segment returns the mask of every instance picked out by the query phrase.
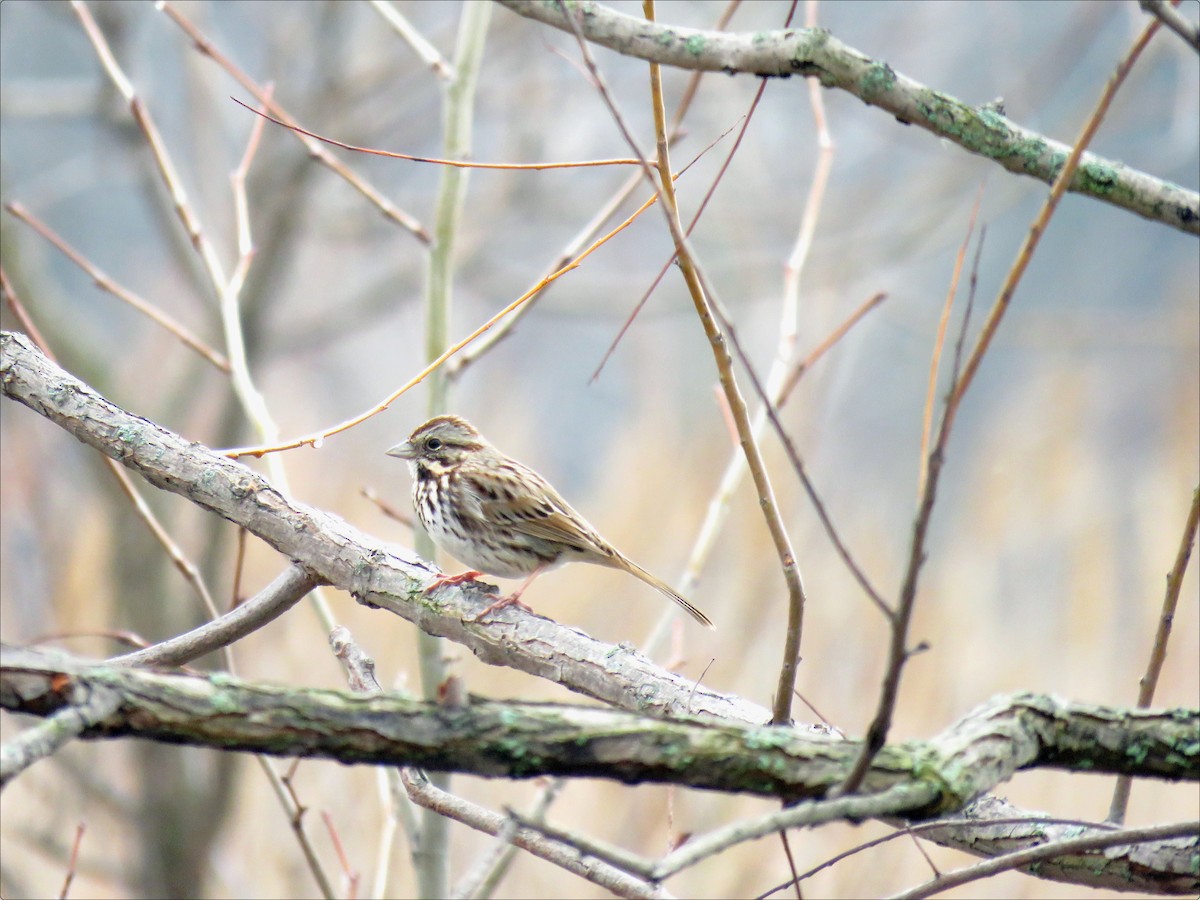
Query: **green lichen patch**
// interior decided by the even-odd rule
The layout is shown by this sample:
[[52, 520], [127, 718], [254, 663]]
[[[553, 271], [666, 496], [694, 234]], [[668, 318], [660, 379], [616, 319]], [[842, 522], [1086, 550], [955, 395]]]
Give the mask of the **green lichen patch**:
[[897, 78], [895, 71], [888, 65], [882, 62], [875, 62], [869, 67], [860, 80], [860, 88], [864, 100], [868, 100], [892, 90], [895, 85]]

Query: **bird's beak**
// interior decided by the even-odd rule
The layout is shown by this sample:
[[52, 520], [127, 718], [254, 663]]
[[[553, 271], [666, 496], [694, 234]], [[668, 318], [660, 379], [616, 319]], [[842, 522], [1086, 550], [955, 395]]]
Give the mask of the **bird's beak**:
[[408, 460], [415, 458], [415, 449], [410, 441], [406, 441], [393, 447], [386, 451], [386, 455], [400, 458]]

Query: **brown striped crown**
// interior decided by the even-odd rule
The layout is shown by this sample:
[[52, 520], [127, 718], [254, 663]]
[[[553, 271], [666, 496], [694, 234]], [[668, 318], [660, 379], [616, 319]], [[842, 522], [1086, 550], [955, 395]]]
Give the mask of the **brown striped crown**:
[[408, 440], [388, 450], [387, 455], [409, 460], [417, 470], [437, 474], [459, 465], [471, 455], [491, 446], [469, 422], [457, 416], [443, 415], [431, 419], [414, 430]]

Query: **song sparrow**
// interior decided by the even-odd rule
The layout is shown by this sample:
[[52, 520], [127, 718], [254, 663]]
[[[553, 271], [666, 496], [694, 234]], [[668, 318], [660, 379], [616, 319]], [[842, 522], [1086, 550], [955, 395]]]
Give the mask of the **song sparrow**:
[[448, 583], [461, 583], [485, 574], [509, 578], [528, 576], [518, 590], [484, 610], [477, 619], [498, 608], [519, 603], [519, 597], [538, 574], [564, 563], [581, 561], [623, 570], [649, 584], [681, 606], [698, 622], [712, 629], [711, 621], [687, 600], [611, 546], [538, 473], [502, 454], [463, 418], [446, 415], [433, 418], [417, 428], [406, 441], [388, 450], [386, 454], [407, 460], [413, 475], [413, 504], [423, 526], [437, 545], [476, 571], [440, 578], [429, 589]]

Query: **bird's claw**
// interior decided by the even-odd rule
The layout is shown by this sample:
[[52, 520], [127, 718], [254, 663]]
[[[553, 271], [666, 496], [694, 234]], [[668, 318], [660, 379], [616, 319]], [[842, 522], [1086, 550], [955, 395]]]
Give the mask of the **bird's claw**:
[[482, 619], [491, 613], [507, 607], [515, 606], [528, 612], [533, 613], [532, 608], [519, 600], [518, 596], [507, 596], [493, 603], [474, 616], [469, 619], [464, 620], [472, 623], [480, 623]]
[[[460, 586], [470, 583], [483, 583], [476, 580], [485, 573], [475, 570], [471, 570], [455, 575], [438, 575], [424, 590], [424, 594], [429, 594], [444, 586]], [[484, 584], [491, 589], [493, 586]]]

